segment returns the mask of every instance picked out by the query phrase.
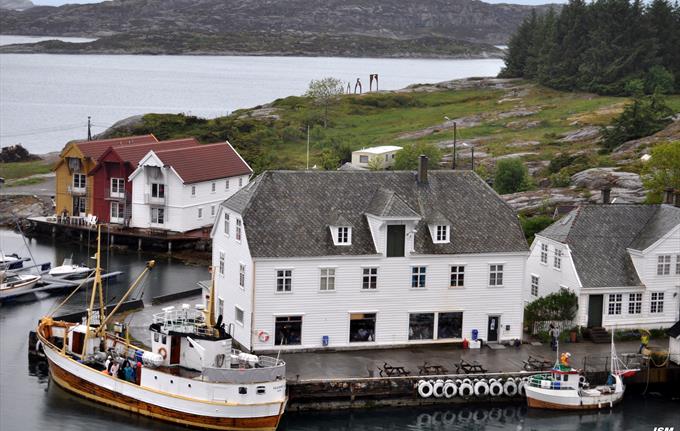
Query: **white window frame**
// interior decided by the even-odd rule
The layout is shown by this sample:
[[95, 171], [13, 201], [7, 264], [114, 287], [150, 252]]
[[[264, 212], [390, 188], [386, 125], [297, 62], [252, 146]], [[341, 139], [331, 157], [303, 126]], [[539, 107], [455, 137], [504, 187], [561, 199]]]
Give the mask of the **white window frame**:
[[241, 263], [239, 263], [239, 287], [243, 290], [245, 290], [245, 282], [246, 268], [245, 264]]
[[320, 269], [320, 278], [319, 291], [324, 292], [334, 292], [336, 284], [336, 267], [324, 267]]
[[549, 247], [549, 245], [545, 243], [541, 243], [540, 246], [541, 246], [540, 255], [540, 263], [546, 265], [547, 265], [548, 261]]
[[[155, 182], [150, 184], [151, 193], [150, 194], [152, 199], [165, 199], [165, 184], [163, 183], [155, 183]], [[154, 186], [156, 186], [155, 194], [154, 192]]]
[[211, 182], [211, 193], [215, 193], [216, 191], [216, 182]]
[[679, 254], [677, 255], [676, 256], [676, 264], [675, 273], [676, 275], [680, 275], [680, 254]]
[[665, 276], [670, 274], [671, 255], [667, 254], [662, 255], [658, 255], [657, 260], [657, 276]]
[[[489, 287], [504, 287], [504, 271], [505, 263], [490, 263], [489, 266], [489, 274], [488, 283]], [[500, 284], [499, 281], [499, 275], [500, 277]]]
[[[162, 225], [166, 221], [165, 214], [165, 210], [164, 208], [156, 207], [151, 207], [151, 223], [154, 224], [158, 224]], [[156, 216], [154, 217], [154, 211], [156, 212]], [[161, 214], [161, 217], [159, 217], [159, 214]]]
[[415, 290], [424, 289], [427, 287], [427, 266], [423, 265], [415, 265], [411, 267], [410, 287]]
[[237, 218], [236, 221], [236, 226], [235, 237], [236, 241], [241, 242], [242, 234], [242, 220], [239, 218]]
[[197, 186], [193, 185], [191, 187], [191, 195], [192, 197], [196, 197], [196, 187]]
[[216, 212], [216, 205], [211, 205], [211, 217], [214, 217]]
[[225, 181], [225, 189], [227, 192], [230, 188], [230, 181], [231, 180], [227, 179]]
[[351, 245], [352, 239], [352, 231], [351, 227], [347, 226], [339, 226], [336, 230], [336, 245]]
[[219, 264], [218, 269], [219, 273], [223, 278], [225, 274], [225, 253], [222, 249], [219, 252]]
[[[115, 201], [111, 201], [109, 210], [111, 210], [109, 214], [111, 223], [120, 223], [124, 221], [124, 206], [121, 202]], [[114, 207], [118, 210], [114, 213]]]
[[664, 314], [664, 308], [665, 292], [651, 292], [650, 297], [650, 313], [655, 314]]
[[240, 189], [243, 185], [243, 177], [239, 177], [239, 187]]
[[[465, 274], [466, 266], [461, 264], [454, 264], [449, 266], [449, 288], [465, 288]], [[454, 279], [455, 275], [455, 284], [453, 283]], [[456, 270], [454, 273], [454, 267]]]
[[223, 219], [224, 225], [224, 233], [228, 238], [230, 235], [230, 215], [229, 213], [225, 211], [224, 216], [224, 221]]
[[531, 279], [530, 284], [530, 292], [532, 297], [539, 297], [540, 278], [538, 275], [532, 274], [530, 276]]
[[374, 267], [362, 267], [362, 271], [361, 288], [362, 291], [376, 291], [378, 287], [378, 267], [372, 266]]
[[628, 296], [628, 314], [638, 315], [642, 313], [642, 307], [643, 293], [630, 293]]
[[77, 190], [86, 189], [87, 185], [87, 178], [86, 174], [82, 173], [74, 173], [73, 176], [73, 180], [72, 184], [74, 189], [79, 189]]
[[[293, 275], [292, 277], [293, 270], [290, 268], [280, 268], [275, 270], [276, 272], [276, 294], [288, 294], [292, 293], [292, 285]], [[279, 288], [281, 285], [281, 289]]]
[[434, 227], [435, 237], [433, 241], [435, 243], [450, 243], [450, 225], [435, 225]]
[[556, 247], [555, 246], [554, 253], [554, 257], [553, 268], [556, 270], [561, 270], [562, 255], [562, 250]]
[[613, 294], [607, 294], [607, 315], [613, 316], [614, 315], [621, 315], [622, 311], [622, 305], [623, 299], [622, 301], [623, 295], [620, 293]]
[[359, 163], [364, 164], [365, 164], [369, 163], [369, 159], [370, 160], [368, 155], [359, 155]]
[[125, 187], [125, 183], [123, 178], [113, 177], [110, 180], [110, 197], [116, 197], [120, 198], [124, 197]]
[[[234, 319], [236, 323], [242, 326], [244, 326], [244, 321], [245, 315], [244, 310], [237, 305], [235, 305]], [[241, 316], [240, 321], [239, 318], [239, 311]]]

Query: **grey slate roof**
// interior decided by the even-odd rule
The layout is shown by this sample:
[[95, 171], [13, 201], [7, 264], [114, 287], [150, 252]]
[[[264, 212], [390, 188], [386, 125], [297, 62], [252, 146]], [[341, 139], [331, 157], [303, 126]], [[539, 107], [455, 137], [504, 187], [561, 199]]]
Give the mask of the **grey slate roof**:
[[575, 266], [584, 287], [611, 287], [638, 286], [642, 284], [634, 267], [627, 249], [644, 250], [669, 232], [672, 228], [680, 223], [680, 208], [664, 205], [613, 204], [615, 205], [590, 205], [579, 207], [560, 220], [542, 231], [538, 235], [569, 245]]
[[680, 321], [677, 321], [671, 328], [667, 329], [666, 333], [670, 336], [668, 337], [676, 338], [680, 336]]
[[[428, 184], [418, 184], [413, 171], [267, 171], [224, 202], [223, 206], [242, 214], [252, 257], [291, 257], [347, 255], [372, 255], [376, 252], [366, 217], [367, 213], [378, 213], [384, 216], [421, 216], [415, 237], [415, 251], [420, 254], [453, 254], [507, 252], [526, 252], [528, 248], [516, 214], [484, 181], [471, 171], [430, 171]], [[451, 244], [433, 244], [425, 220], [438, 213], [451, 222]], [[334, 246], [328, 226], [340, 218], [344, 219], [353, 227], [352, 244], [348, 246]]]

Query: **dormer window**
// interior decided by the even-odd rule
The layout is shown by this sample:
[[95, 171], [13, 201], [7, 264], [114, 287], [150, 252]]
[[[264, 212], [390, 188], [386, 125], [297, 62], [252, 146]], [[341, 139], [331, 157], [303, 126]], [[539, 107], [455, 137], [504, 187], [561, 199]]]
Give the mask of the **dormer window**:
[[448, 243], [450, 242], [449, 225], [436, 225], [435, 230], [435, 237], [434, 242], [437, 243]]
[[335, 245], [351, 245], [351, 227], [347, 226], [339, 226], [337, 227], [331, 227], [332, 234]]

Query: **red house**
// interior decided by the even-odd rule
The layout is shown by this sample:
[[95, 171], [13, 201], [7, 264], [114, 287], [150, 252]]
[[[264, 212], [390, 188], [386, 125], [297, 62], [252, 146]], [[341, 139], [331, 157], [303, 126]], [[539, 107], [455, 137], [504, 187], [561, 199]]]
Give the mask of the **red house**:
[[141, 158], [151, 150], [159, 151], [201, 145], [195, 138], [180, 139], [131, 145], [110, 147], [101, 154], [96, 165], [89, 173], [93, 186], [93, 199], [92, 214], [96, 216], [99, 222], [106, 223], [118, 223], [128, 225], [131, 214], [132, 183], [128, 181], [129, 175], [136, 169]]

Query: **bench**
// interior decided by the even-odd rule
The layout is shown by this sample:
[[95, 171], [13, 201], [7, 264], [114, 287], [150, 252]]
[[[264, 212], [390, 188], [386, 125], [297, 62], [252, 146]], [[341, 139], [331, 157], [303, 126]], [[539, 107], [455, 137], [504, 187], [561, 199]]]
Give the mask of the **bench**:
[[392, 377], [409, 376], [410, 372], [401, 366], [392, 366], [385, 362], [382, 368], [378, 367], [379, 371], [379, 375], [382, 377]]
[[479, 374], [488, 372], [489, 371], [476, 361], [469, 362], [462, 359], [456, 366], [456, 374], [461, 374], [461, 370], [465, 374]]
[[444, 367], [440, 365], [436, 364], [428, 364], [428, 362], [424, 362], [423, 365], [418, 367], [419, 371], [419, 375], [443, 375], [448, 374], [448, 370]]

